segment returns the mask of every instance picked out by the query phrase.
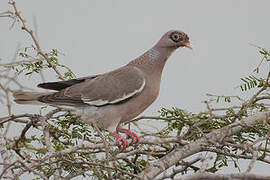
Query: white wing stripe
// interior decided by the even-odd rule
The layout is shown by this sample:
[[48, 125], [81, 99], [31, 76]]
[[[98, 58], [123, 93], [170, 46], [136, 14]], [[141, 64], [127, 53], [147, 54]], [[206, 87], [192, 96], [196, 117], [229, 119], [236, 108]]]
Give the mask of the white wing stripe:
[[89, 99], [82, 99], [84, 103], [86, 103], [90, 105], [94, 105], [99, 106], [106, 104], [110, 101], [107, 100], [103, 100], [101, 99], [93, 101], [89, 101]]
[[116, 99], [110, 102], [110, 104], [113, 104], [121, 101], [131, 97], [138, 93], [142, 91], [145, 85], [145, 79], [143, 79], [143, 82], [140, 88], [131, 93], [126, 95], [124, 93], [124, 96], [118, 99]]
[[112, 101], [104, 100], [100, 99], [98, 100], [90, 101], [90, 99], [87, 99], [83, 98], [82, 100], [83, 102], [88, 104], [91, 105], [101, 106], [107, 104], [112, 104], [117, 103], [121, 101], [129, 98], [142, 91], [146, 83], [144, 78], [143, 81], [143, 82], [140, 88], [128, 94], [124, 94], [123, 97], [116, 99]]

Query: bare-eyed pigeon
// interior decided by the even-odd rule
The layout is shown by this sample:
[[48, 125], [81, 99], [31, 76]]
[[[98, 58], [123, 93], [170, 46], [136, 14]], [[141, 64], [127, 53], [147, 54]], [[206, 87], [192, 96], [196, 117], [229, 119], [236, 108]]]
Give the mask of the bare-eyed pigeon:
[[121, 151], [125, 150], [128, 145], [128, 140], [117, 133], [124, 133], [131, 138], [133, 143], [139, 144], [140, 140], [139, 136], [127, 129], [120, 128], [120, 124], [131, 120], [137, 116], [153, 103], [159, 93], [161, 76], [165, 64], [169, 56], [179, 47], [187, 47], [192, 49], [189, 38], [184, 32], [177, 30], [171, 30], [163, 35], [156, 45], [146, 52], [126, 65], [110, 72], [93, 76], [63, 81], [44, 83], [38, 85], [38, 87], [58, 91], [58, 92], [43, 93], [35, 92], [14, 92], [15, 103], [24, 104], [47, 104], [64, 108], [70, 110], [74, 110], [75, 114], [79, 116], [82, 122], [91, 124], [94, 121], [98, 126], [103, 127], [112, 132], [118, 144], [122, 141], [123, 147]]

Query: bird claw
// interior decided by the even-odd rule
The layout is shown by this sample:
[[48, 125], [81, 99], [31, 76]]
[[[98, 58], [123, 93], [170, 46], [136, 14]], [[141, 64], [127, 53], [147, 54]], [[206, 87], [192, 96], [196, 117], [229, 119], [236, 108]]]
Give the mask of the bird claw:
[[137, 147], [140, 143], [140, 139], [138, 135], [135, 133], [127, 129], [120, 129], [119, 132], [124, 133], [133, 140], [132, 141], [131, 143], [135, 143], [136, 142], [135, 146]]
[[121, 150], [119, 151], [122, 152], [129, 146], [129, 144], [126, 138], [124, 138], [116, 132], [113, 132], [113, 136], [116, 138], [116, 142], [119, 147], [120, 145], [120, 140], [123, 144], [123, 146]]
[[[124, 133], [129, 137], [133, 140], [132, 141], [131, 144], [136, 142], [135, 146], [137, 147], [140, 143], [140, 139], [138, 135], [136, 133], [129, 131], [131, 130], [125, 129], [120, 129], [119, 132]], [[129, 146], [129, 144], [127, 138], [124, 138], [116, 132], [113, 132], [113, 136], [116, 138], [116, 142], [119, 147], [120, 145], [120, 140], [123, 144], [123, 146], [121, 150], [119, 151], [122, 152]]]

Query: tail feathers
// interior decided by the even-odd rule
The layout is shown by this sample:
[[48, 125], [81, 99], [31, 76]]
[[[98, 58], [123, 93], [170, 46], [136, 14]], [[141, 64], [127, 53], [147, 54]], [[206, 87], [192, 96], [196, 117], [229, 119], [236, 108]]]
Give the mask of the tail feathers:
[[14, 101], [19, 104], [38, 104], [40, 105], [45, 104], [41, 102], [37, 99], [41, 96], [49, 94], [48, 93], [32, 92], [28, 92], [16, 91], [18, 92], [13, 92]]

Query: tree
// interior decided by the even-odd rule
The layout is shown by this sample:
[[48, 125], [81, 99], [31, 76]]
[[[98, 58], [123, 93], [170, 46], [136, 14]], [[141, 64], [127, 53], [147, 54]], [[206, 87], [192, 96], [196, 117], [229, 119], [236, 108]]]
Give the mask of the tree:
[[[223, 96], [208, 94], [209, 99], [205, 100], [206, 110], [200, 113], [192, 113], [175, 107], [171, 109], [164, 108], [160, 109], [160, 116], [140, 117], [129, 122], [139, 127], [139, 122], [148, 119], [158, 120], [165, 125], [163, 129], [151, 133], [141, 130], [142, 143], [138, 148], [131, 147], [121, 154], [116, 144], [112, 141], [113, 137], [107, 132], [95, 126], [91, 126], [80, 123], [75, 115], [58, 108], [42, 107], [39, 113], [12, 114], [11, 92], [15, 89], [28, 90], [17, 77], [22, 76], [30, 76], [35, 73], [42, 75], [43, 71], [52, 71], [61, 79], [69, 79], [74, 77], [72, 71], [67, 67], [59, 62], [58, 58], [61, 54], [56, 48], [48, 52], [43, 51], [33, 31], [27, 25], [14, 0], [9, 2], [14, 11], [1, 12], [0, 17], [8, 17], [13, 19], [15, 23], [20, 23], [23, 29], [31, 38], [33, 44], [15, 53], [20, 57], [12, 61], [0, 65], [0, 100], [8, 109], [6, 116], [0, 118], [1, 129], [0, 138], [1, 170], [0, 179], [18, 179], [26, 174], [30, 174], [35, 179], [71, 179], [75, 177], [92, 177], [98, 179], [183, 179], [270, 179], [270, 177], [257, 174], [250, 173], [255, 164], [259, 162], [270, 164], [269, 132], [270, 114], [268, 100], [270, 99], [269, 92], [269, 84], [270, 72], [264, 73], [260, 70], [262, 66], [269, 66], [270, 53], [267, 49], [256, 46], [262, 56], [262, 61], [250, 76], [241, 78], [242, 82], [239, 86], [243, 93], [250, 90], [255, 91], [251, 97], [244, 99], [239, 96]], [[245, 171], [234, 174], [220, 174], [219, 171], [228, 166], [240, 167], [237, 160], [245, 159], [249, 164]], [[7, 136], [12, 124], [22, 126], [19, 136]], [[221, 108], [216, 107], [221, 101], [227, 103]]]

